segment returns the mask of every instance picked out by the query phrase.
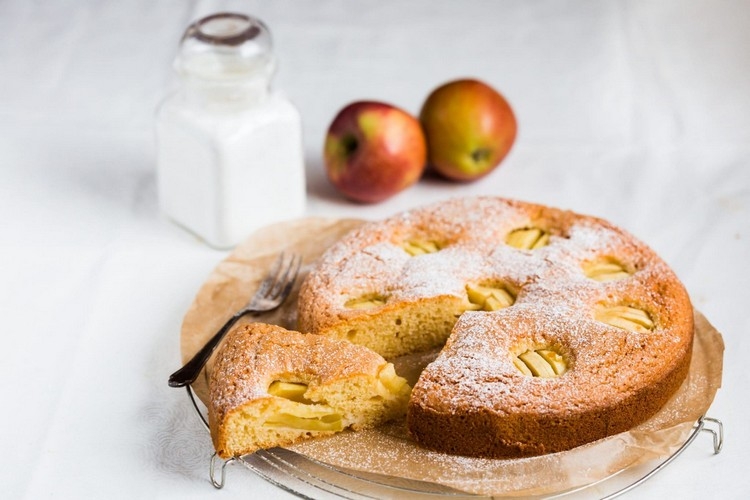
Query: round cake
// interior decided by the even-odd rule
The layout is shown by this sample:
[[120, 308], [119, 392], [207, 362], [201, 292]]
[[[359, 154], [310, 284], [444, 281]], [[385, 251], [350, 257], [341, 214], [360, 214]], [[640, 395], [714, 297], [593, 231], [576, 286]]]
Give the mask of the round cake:
[[627, 430], [648, 419], [666, 403], [687, 376], [692, 351], [693, 313], [689, 297], [675, 274], [655, 252], [627, 232], [602, 219], [535, 204], [494, 197], [456, 199], [405, 212], [382, 221], [364, 224], [328, 249], [302, 284], [298, 304], [299, 330], [363, 344], [387, 358], [443, 346], [439, 355], [422, 373], [411, 394], [407, 418], [408, 429], [417, 442], [432, 449], [453, 454], [488, 457], [519, 457], [562, 451]]

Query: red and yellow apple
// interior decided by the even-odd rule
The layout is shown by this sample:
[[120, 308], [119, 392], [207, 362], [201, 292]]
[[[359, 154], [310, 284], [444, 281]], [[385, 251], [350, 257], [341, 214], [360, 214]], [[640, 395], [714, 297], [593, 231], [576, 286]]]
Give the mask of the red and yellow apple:
[[347, 197], [357, 202], [370, 203], [382, 201], [412, 185], [419, 180], [426, 166], [426, 141], [419, 122], [414, 116], [390, 104], [373, 101], [357, 101], [346, 106], [338, 113], [330, 125], [326, 136], [324, 148], [324, 161], [327, 174], [332, 184]]
[[428, 164], [438, 173], [448, 179], [458, 181], [472, 181], [484, 176], [496, 168], [509, 152], [516, 136], [516, 121], [513, 111], [505, 98], [489, 85], [475, 79], [463, 79], [447, 83], [433, 90], [422, 106], [420, 117], [428, 145]]

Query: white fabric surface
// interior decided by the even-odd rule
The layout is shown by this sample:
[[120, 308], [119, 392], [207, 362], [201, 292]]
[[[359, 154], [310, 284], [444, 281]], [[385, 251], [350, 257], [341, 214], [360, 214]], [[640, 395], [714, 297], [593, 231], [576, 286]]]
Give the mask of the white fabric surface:
[[[535, 201], [602, 216], [626, 228], [654, 247], [677, 270], [698, 307], [725, 336], [724, 384], [709, 413], [727, 426], [724, 452], [712, 457], [709, 435], [701, 436], [682, 457], [628, 497], [741, 498], [750, 488], [750, 479], [743, 464], [750, 460], [749, 388], [750, 279], [750, 1], [674, 1], [342, 1], [78, 1], [34, 2], [6, 0], [0, 4], [0, 308], [2, 320], [0, 378], [4, 403], [0, 418], [0, 482], [3, 498], [281, 498], [290, 496], [241, 468], [230, 468], [227, 488], [217, 494], [206, 480], [211, 446], [195, 418], [183, 391], [167, 388], [167, 376], [179, 365], [178, 340], [181, 319], [203, 279], [226, 253], [211, 250], [158, 214], [155, 186], [153, 120], [156, 103], [177, 83], [170, 67], [181, 33], [192, 20], [218, 10], [238, 10], [264, 18], [274, 34], [281, 67], [275, 85], [285, 90], [303, 113], [307, 165], [309, 215], [373, 218], [446, 197], [490, 193]], [[330, 119], [349, 101], [366, 98], [388, 101], [416, 113], [430, 89], [461, 75], [482, 78], [503, 92], [515, 108], [520, 126], [517, 144], [499, 170], [475, 184], [457, 185], [430, 178], [384, 203], [367, 207], [346, 202], [328, 184], [321, 166], [321, 144]]]

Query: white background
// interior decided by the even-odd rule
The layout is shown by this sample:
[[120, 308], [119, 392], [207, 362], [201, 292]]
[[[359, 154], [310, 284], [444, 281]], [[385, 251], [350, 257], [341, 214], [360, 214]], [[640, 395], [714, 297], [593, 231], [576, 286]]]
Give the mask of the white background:
[[[198, 425], [183, 392], [167, 388], [167, 377], [179, 364], [178, 341], [181, 319], [202, 281], [225, 253], [210, 249], [160, 216], [156, 199], [154, 153], [154, 109], [177, 81], [170, 67], [183, 29], [196, 18], [221, 10], [234, 10], [260, 16], [273, 31], [280, 68], [275, 82], [300, 108], [304, 122], [309, 215], [375, 218], [430, 201], [474, 194], [499, 194], [597, 215], [623, 226], [656, 249], [682, 278], [697, 308], [723, 333], [726, 345], [723, 385], [709, 413], [726, 424], [724, 452], [712, 457], [709, 435], [702, 435], [683, 456], [629, 497], [739, 498], [750, 489], [748, 404], [750, 211], [750, 2], [746, 1], [333, 1], [228, 2], [160, 0], [35, 2], [4, 0], [0, 5], [0, 376], [3, 403], [0, 415], [0, 485], [2, 498], [284, 498], [288, 495], [240, 468], [231, 469], [227, 488], [216, 493], [206, 480], [211, 444]], [[384, 203], [365, 207], [344, 201], [327, 182], [320, 159], [325, 130], [337, 111], [351, 100], [368, 98], [390, 102], [416, 114], [429, 91], [447, 80], [465, 76], [481, 78], [505, 94], [519, 116], [518, 142], [499, 170], [477, 183], [457, 186], [431, 177]]]

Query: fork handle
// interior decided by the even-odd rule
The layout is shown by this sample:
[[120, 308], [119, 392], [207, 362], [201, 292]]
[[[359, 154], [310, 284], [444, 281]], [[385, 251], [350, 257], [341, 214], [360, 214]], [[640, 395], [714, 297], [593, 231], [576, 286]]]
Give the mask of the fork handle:
[[252, 311], [242, 310], [232, 316], [216, 334], [208, 341], [204, 347], [195, 354], [193, 358], [189, 361], [181, 368], [173, 373], [169, 378], [169, 387], [183, 387], [194, 382], [214, 351], [225, 335], [239, 319]]

